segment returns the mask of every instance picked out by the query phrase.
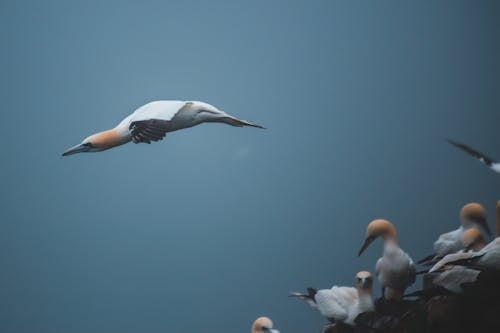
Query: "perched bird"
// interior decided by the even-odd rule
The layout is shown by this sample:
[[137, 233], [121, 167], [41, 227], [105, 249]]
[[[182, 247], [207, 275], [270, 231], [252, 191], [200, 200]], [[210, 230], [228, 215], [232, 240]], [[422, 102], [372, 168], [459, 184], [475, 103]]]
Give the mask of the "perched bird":
[[410, 256], [403, 251], [397, 244], [397, 233], [396, 229], [392, 223], [383, 219], [377, 219], [367, 224], [365, 240], [359, 251], [358, 256], [360, 256], [365, 250], [378, 236], [384, 240], [383, 255], [376, 263], [376, 270], [377, 276], [382, 287], [382, 295], [387, 300], [400, 300], [402, 297], [406, 288], [415, 282], [416, 274], [415, 266]]
[[312, 288], [308, 288], [308, 293], [304, 294], [297, 292], [291, 292], [290, 297], [296, 297], [305, 301], [313, 307], [318, 309], [321, 314], [334, 324], [343, 323], [350, 325], [355, 325], [354, 321], [359, 314], [368, 311], [373, 311], [374, 307], [374, 303], [372, 297], [372, 293], [373, 279], [371, 273], [366, 271], [361, 271], [356, 274], [355, 281], [355, 287], [334, 286], [330, 289], [316, 290]]
[[492, 170], [498, 173], [500, 173], [500, 162], [495, 161], [492, 159], [467, 145], [451, 140], [448, 139], [448, 142], [458, 148], [466, 152], [477, 159], [481, 162], [487, 166]]
[[153, 141], [161, 140], [165, 137], [166, 133], [194, 126], [206, 122], [217, 122], [239, 127], [248, 126], [262, 128], [264, 127], [234, 117], [207, 103], [196, 101], [166, 101], [154, 101], [146, 104], [140, 107], [120, 122], [115, 128], [94, 134], [86, 138], [79, 144], [69, 149], [63, 153], [63, 156], [84, 152], [97, 152], [112, 148], [129, 142], [140, 143], [149, 143]]
[[488, 235], [492, 235], [488, 226], [486, 216], [486, 211], [482, 205], [477, 203], [468, 203], [461, 208], [460, 215], [461, 224], [459, 228], [443, 234], [434, 242], [434, 253], [433, 253], [418, 261], [419, 264], [430, 265], [434, 264], [446, 255], [448, 254], [455, 253], [464, 248], [461, 239], [462, 233], [467, 229], [473, 227], [479, 227], [484, 229]]
[[[448, 262], [448, 264], [455, 265], [460, 265], [482, 271], [500, 271], [500, 234], [498, 234], [500, 231], [500, 200], [496, 204], [496, 223], [497, 237], [477, 252], [471, 252], [463, 253], [460, 257], [455, 260]], [[436, 269], [430, 271], [435, 271], [439, 269], [439, 267], [432, 267]]]
[[[457, 260], [465, 256], [469, 256], [468, 252], [471, 251], [476, 252], [481, 250], [486, 244], [481, 231], [477, 228], [473, 227], [463, 232], [462, 237], [462, 241], [464, 248], [456, 253], [448, 254], [436, 263], [430, 270], [432, 279], [432, 284], [438, 286], [455, 293], [459, 293], [463, 292], [462, 285], [465, 283], [475, 282], [480, 272], [476, 270], [456, 265], [450, 265], [449, 263]], [[440, 273], [431, 274], [435, 272], [439, 272]]]
[[259, 317], [253, 322], [252, 329], [251, 333], [279, 333], [279, 331], [275, 329], [273, 329], [273, 322], [267, 317]]

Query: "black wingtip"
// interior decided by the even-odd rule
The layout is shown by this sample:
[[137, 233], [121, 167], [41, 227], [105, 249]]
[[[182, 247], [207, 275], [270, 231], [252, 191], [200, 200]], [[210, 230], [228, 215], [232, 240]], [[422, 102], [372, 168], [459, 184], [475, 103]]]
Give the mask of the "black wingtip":
[[454, 140], [447, 138], [446, 141], [450, 144], [458, 148], [462, 148], [463, 150], [463, 144], [460, 143]]

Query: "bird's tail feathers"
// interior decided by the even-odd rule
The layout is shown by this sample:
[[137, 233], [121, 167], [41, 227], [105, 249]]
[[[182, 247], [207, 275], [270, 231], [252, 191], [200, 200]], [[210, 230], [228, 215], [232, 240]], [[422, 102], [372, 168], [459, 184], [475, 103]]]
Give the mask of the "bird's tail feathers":
[[230, 116], [228, 116], [223, 118], [222, 117], [222, 121], [230, 125], [238, 127], [246, 127], [244, 126], [259, 128], [264, 129], [266, 128], [262, 126], [257, 124], [251, 123], [247, 121]]

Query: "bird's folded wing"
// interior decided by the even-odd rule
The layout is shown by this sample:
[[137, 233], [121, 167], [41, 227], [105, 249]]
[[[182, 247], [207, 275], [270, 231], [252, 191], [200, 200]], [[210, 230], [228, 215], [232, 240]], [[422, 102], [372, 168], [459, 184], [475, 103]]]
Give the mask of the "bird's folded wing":
[[475, 255], [475, 253], [469, 252], [458, 252], [456, 253], [448, 254], [436, 263], [429, 271], [429, 272], [433, 272], [441, 270], [443, 268], [451, 263], [456, 262], [454, 261], [471, 258]]
[[318, 309], [322, 315], [328, 318], [333, 318], [336, 320], [342, 321], [346, 319], [348, 315], [348, 310], [339, 303], [337, 299], [337, 295], [331, 290], [320, 290], [315, 297]]

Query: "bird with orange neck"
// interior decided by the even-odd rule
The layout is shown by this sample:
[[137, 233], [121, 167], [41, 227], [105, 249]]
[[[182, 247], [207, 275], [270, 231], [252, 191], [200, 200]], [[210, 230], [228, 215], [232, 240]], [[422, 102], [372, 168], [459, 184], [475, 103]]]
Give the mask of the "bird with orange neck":
[[383, 240], [383, 256], [376, 262], [376, 271], [378, 279], [382, 288], [382, 297], [387, 300], [400, 300], [402, 297], [406, 288], [415, 282], [416, 274], [415, 266], [411, 257], [400, 248], [397, 243], [397, 231], [393, 224], [387, 220], [381, 219], [375, 219], [367, 225], [365, 239], [358, 253], [359, 257], [373, 241], [380, 236]]
[[251, 332], [254, 333], [279, 333], [279, 331], [275, 329], [273, 329], [273, 324], [272, 320], [267, 317], [259, 317], [253, 323]]
[[332, 324], [336, 325], [340, 323], [344, 323], [352, 326], [355, 325], [355, 319], [361, 313], [375, 310], [372, 294], [373, 279], [371, 273], [367, 271], [361, 271], [356, 274], [355, 281], [355, 287], [344, 287], [334, 286], [330, 289], [315, 290], [312, 288], [308, 288], [308, 294], [303, 294], [299, 292], [291, 292], [290, 297], [296, 297], [305, 301], [313, 307], [318, 309], [321, 314], [329, 320]]
[[241, 127], [247, 126], [252, 127], [263, 128], [264, 127], [237, 118], [226, 113], [207, 103], [196, 101], [173, 101], [165, 100], [163, 101], [154, 101], [146, 104], [140, 107], [124, 119], [115, 127], [111, 129], [91, 135], [85, 139], [79, 144], [65, 151], [63, 156], [86, 152], [98, 152], [122, 145], [131, 141], [135, 143], [149, 143], [163, 139], [167, 133], [209, 122], [224, 123], [232, 126]]
[[[497, 237], [477, 252], [471, 252], [465, 253], [459, 259], [449, 262], [449, 264], [459, 265], [483, 271], [493, 271], [497, 272], [500, 271], [500, 200], [496, 204], [496, 223]], [[436, 271], [440, 267], [434, 268], [429, 271], [431, 272]]]
[[461, 225], [456, 229], [438, 236], [440, 237], [434, 243], [434, 252], [417, 262], [426, 265], [432, 265], [448, 254], [451, 254], [463, 249], [461, 237], [464, 231], [473, 227], [484, 229], [488, 235], [492, 235], [487, 223], [485, 207], [478, 203], [472, 202], [465, 205], [461, 208], [459, 216], [460, 216]]

